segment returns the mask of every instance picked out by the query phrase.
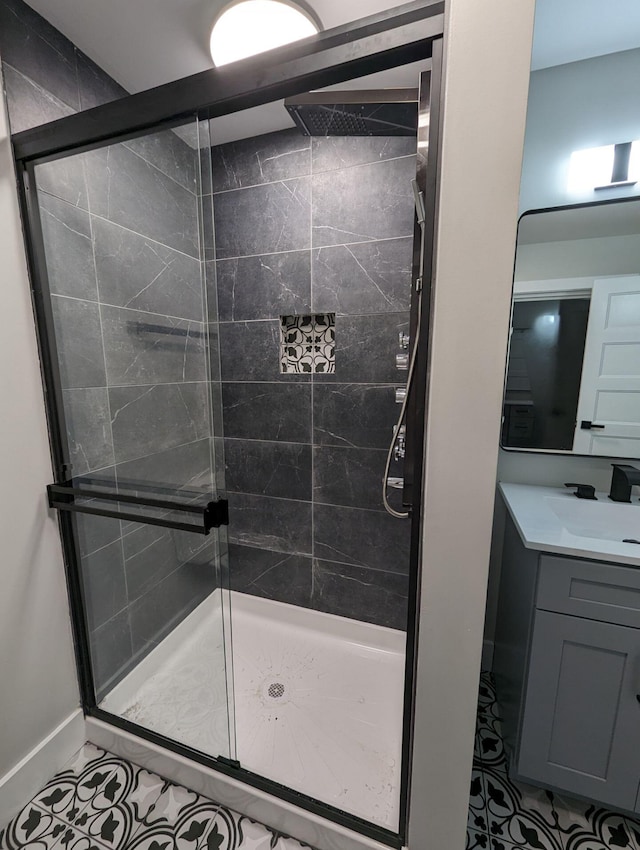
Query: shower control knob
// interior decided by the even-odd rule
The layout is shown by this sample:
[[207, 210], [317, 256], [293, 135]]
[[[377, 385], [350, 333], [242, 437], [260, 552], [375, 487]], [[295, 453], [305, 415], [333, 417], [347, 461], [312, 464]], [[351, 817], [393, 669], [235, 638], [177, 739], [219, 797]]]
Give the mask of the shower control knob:
[[405, 333], [401, 331], [398, 336], [398, 343], [400, 348], [404, 350], [409, 348], [410, 339], [409, 334]]
[[396, 445], [393, 452], [395, 461], [399, 461], [405, 457], [405, 451], [404, 440], [400, 440]]
[[388, 487], [395, 489], [403, 489], [404, 485], [404, 479], [400, 477], [388, 477], [386, 482]]
[[403, 425], [398, 428], [394, 428], [394, 441], [395, 443], [393, 453], [393, 455], [396, 462], [404, 458], [405, 454], [406, 426]]
[[408, 370], [409, 362], [409, 355], [404, 353], [396, 354], [396, 368], [401, 371], [405, 371]]

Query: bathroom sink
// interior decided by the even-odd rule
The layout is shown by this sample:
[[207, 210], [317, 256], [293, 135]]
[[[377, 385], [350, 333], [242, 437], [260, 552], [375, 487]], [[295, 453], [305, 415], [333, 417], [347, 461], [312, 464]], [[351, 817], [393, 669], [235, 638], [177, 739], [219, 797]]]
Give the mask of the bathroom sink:
[[640, 505], [615, 503], [599, 499], [595, 501], [574, 498], [545, 497], [545, 501], [567, 531], [575, 536], [622, 542], [626, 539], [637, 539], [640, 545]]
[[499, 488], [509, 512], [516, 526], [525, 547], [536, 550], [631, 565], [640, 567], [640, 504], [636, 496], [631, 504], [611, 502], [606, 493], [598, 492], [596, 501], [578, 499], [568, 489], [521, 484], [500, 483]]

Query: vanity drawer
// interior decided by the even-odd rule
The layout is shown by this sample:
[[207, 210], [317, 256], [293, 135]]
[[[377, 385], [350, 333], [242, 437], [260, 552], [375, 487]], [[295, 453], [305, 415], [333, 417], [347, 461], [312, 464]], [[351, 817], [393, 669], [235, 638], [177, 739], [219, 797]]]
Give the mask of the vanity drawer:
[[540, 558], [540, 567], [536, 603], [537, 608], [611, 623], [640, 628], [640, 568], [619, 566], [602, 562], [580, 560], [542, 554]]

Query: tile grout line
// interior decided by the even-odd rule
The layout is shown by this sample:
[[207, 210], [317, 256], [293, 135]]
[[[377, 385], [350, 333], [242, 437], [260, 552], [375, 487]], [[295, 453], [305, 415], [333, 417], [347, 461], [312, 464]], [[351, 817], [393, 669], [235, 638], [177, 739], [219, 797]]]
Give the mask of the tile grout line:
[[[91, 193], [89, 189], [89, 177], [86, 160], [83, 156], [81, 163], [84, 172], [87, 197], [87, 202], [91, 240], [93, 265], [101, 336], [101, 343], [105, 373], [105, 389], [108, 417], [108, 426], [111, 443], [111, 454], [113, 458], [113, 473], [115, 488], [118, 492], [118, 476], [115, 443], [113, 433], [113, 420], [107, 363], [101, 294], [98, 279], [97, 265], [95, 247], [95, 235], [91, 211]], [[124, 544], [124, 531], [122, 522], [118, 520], [119, 531], [120, 553], [122, 559], [126, 609], [127, 638], [129, 647], [133, 656], [133, 648], [129, 593], [127, 570], [123, 567], [126, 563]], [[94, 657], [92, 649], [92, 636], [95, 641], [95, 629], [89, 628], [88, 610], [85, 614], [90, 662], [90, 673], [93, 689], [93, 699], [97, 698], [97, 683]], [[77, 553], [81, 569], [87, 555], [81, 555], [79, 544]]]
[[303, 253], [310, 251], [313, 253], [333, 249], [390, 242], [395, 241], [412, 239], [414, 237], [408, 236], [391, 236], [387, 237], [373, 237], [351, 242], [340, 242], [317, 246], [313, 246], [275, 251], [265, 251], [254, 254], [233, 255], [216, 258], [216, 262], [222, 262], [259, 257], [264, 257], [282, 254]]
[[[394, 310], [365, 313], [342, 313], [335, 310], [310, 310], [311, 315], [333, 313], [337, 319], [357, 319], [384, 318], [396, 316], [401, 316], [405, 317], [409, 314], [409, 309], [394, 309]], [[220, 320], [219, 325], [236, 325], [238, 324], [249, 325], [261, 323], [274, 323], [279, 321], [270, 317], [256, 317], [252, 318], [236, 319], [236, 318]], [[295, 314], [298, 315], [306, 315], [306, 313]], [[62, 297], [74, 297], [72, 296], [59, 296]], [[400, 323], [406, 325], [406, 321]]]
[[306, 174], [301, 174], [279, 179], [244, 185], [221, 190], [209, 194], [220, 195], [225, 195], [233, 192], [237, 192], [290, 182], [294, 180], [303, 180], [307, 177], [311, 179], [316, 176], [331, 174], [337, 171], [345, 171], [358, 168], [363, 168], [400, 160], [405, 159], [416, 158], [416, 153], [404, 154], [398, 156], [347, 165], [342, 165], [336, 168], [322, 169], [316, 172], [313, 171], [313, 159], [311, 154], [313, 142], [313, 137], [310, 137], [312, 143], [308, 149], [311, 156], [310, 169]]
[[76, 210], [87, 213], [93, 218], [114, 227], [132, 234], [146, 242], [161, 246], [167, 250], [197, 263], [199, 262], [199, 258], [180, 249], [159, 240], [150, 235], [137, 231], [110, 218], [97, 213], [89, 211], [89, 198], [87, 195], [87, 207], [80, 204], [74, 204], [64, 197], [51, 191], [39, 188], [37, 193], [54, 199]]
[[[159, 313], [145, 309], [110, 303], [101, 300], [101, 296], [97, 282], [97, 275], [96, 273], [97, 296], [97, 300], [57, 293], [51, 293], [52, 298], [61, 299], [83, 303], [99, 305], [113, 309], [122, 310], [126, 310], [131, 312], [142, 313], [152, 316], [169, 319], [180, 322], [204, 326], [205, 322], [200, 319], [195, 319], [172, 315], [165, 313]], [[95, 258], [94, 260], [94, 270], [95, 268]]]

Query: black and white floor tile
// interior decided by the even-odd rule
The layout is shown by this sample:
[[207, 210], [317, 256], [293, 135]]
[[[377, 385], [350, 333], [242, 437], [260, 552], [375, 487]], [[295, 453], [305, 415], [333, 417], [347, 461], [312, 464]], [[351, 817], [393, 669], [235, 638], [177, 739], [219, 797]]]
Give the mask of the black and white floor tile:
[[126, 850], [262, 850], [302, 850], [303, 845], [291, 838], [229, 810], [186, 789], [86, 743], [69, 765], [49, 782], [0, 834], [0, 850]]
[[514, 781], [509, 778], [495, 691], [490, 673], [482, 673], [480, 684], [473, 771], [471, 785], [467, 838], [467, 850], [621, 850], [640, 850], [640, 822], [589, 803]]
[[[300, 850], [303, 846], [296, 841], [100, 749], [87, 743], [67, 766], [49, 782], [0, 834], [0, 850]], [[509, 779], [496, 697], [490, 674], [483, 673], [480, 685], [477, 724], [467, 830], [467, 850], [640, 850], [640, 822], [591, 804]]]

